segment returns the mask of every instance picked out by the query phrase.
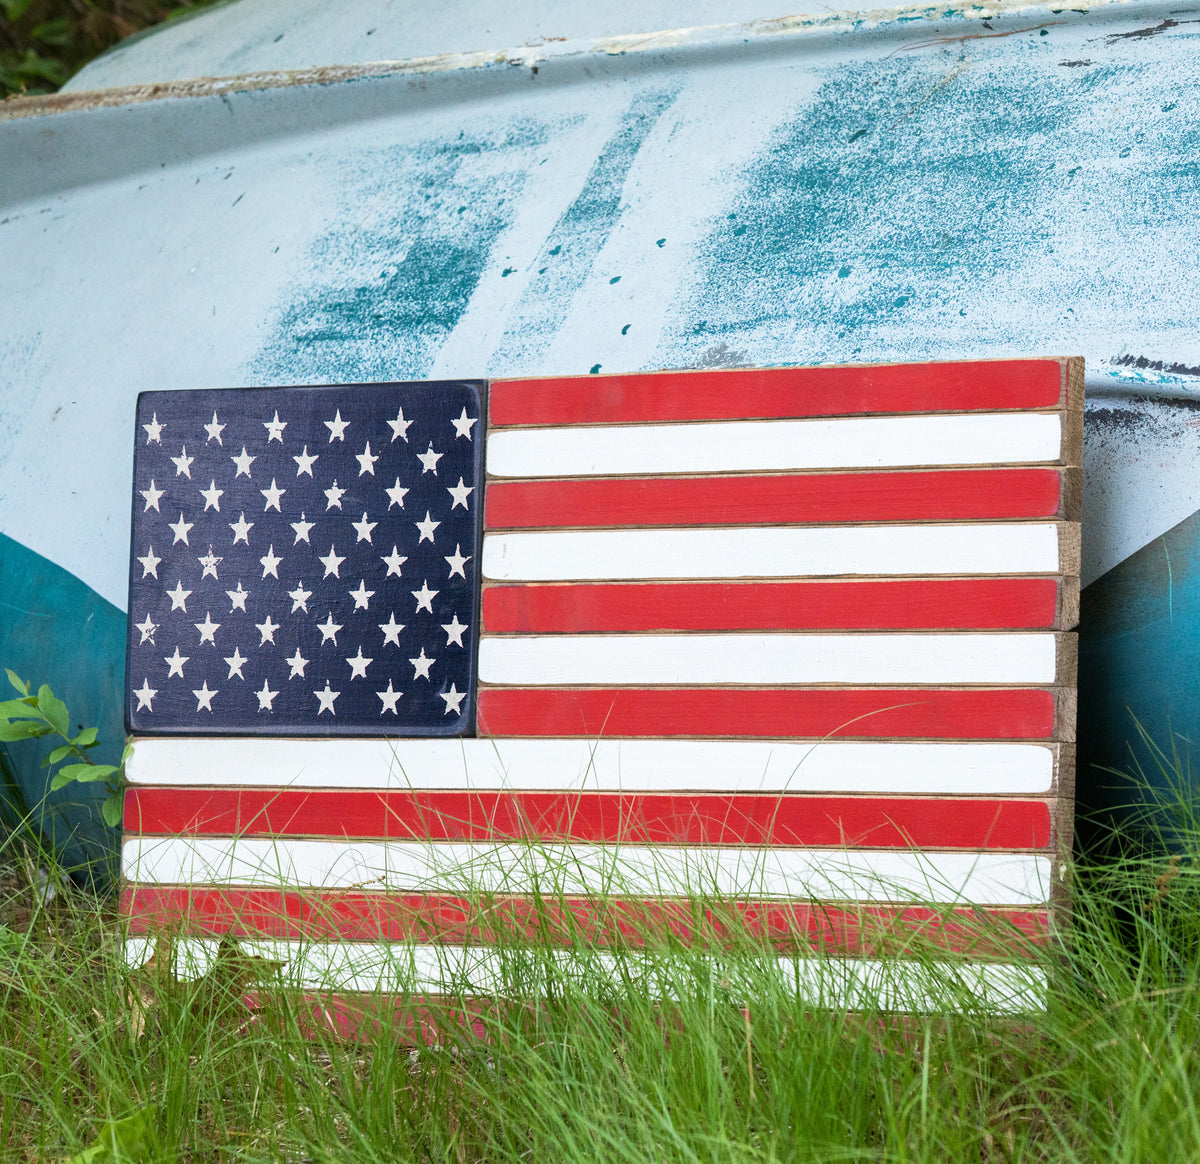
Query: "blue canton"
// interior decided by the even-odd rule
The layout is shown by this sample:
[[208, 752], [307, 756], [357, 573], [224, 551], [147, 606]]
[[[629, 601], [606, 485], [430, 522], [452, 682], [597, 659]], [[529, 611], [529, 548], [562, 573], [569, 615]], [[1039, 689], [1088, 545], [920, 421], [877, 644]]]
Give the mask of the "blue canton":
[[458, 735], [470, 732], [473, 720], [483, 392], [479, 381], [337, 387], [143, 393], [139, 398], [134, 479], [126, 706], [129, 729], [141, 733], [313, 735]]

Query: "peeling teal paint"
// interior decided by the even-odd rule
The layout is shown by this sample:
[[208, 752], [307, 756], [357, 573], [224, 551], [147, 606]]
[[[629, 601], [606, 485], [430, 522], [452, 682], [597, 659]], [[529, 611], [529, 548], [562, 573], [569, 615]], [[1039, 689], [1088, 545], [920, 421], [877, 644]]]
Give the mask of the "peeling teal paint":
[[251, 370], [264, 382], [290, 383], [389, 380], [424, 376], [436, 352], [462, 316], [490, 260], [497, 237], [508, 226], [526, 179], [528, 153], [546, 142], [547, 126], [531, 122], [498, 129], [493, 136], [463, 132], [449, 142], [435, 139], [376, 152], [358, 159], [354, 170], [337, 169], [342, 207], [311, 247], [307, 272], [280, 313]]
[[621, 217], [623, 188], [636, 157], [659, 120], [675, 101], [680, 87], [676, 85], [651, 87], [634, 95], [584, 181], [581, 191], [556, 221], [532, 266], [545, 269], [546, 274], [531, 282], [510, 317], [509, 325], [488, 366], [490, 374], [518, 374], [522, 367], [535, 366], [562, 324], [564, 309], [590, 276], [596, 258]]

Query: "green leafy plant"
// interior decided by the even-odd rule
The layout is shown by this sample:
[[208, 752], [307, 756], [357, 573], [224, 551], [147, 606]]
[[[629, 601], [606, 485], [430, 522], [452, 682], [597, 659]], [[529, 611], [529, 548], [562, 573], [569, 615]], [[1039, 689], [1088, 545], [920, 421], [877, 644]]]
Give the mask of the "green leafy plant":
[[31, 693], [29, 682], [21, 679], [11, 670], [7, 670], [9, 681], [19, 694], [18, 698], [0, 702], [0, 742], [13, 742], [57, 735], [65, 742], [52, 750], [42, 764], [48, 767], [61, 765], [54, 774], [50, 786], [52, 792], [74, 782], [83, 783], [102, 782], [110, 792], [102, 807], [102, 815], [108, 825], [115, 827], [121, 821], [124, 784], [124, 767], [133, 746], [127, 743], [119, 765], [97, 765], [86, 753], [97, 744], [97, 728], [84, 728], [72, 737], [70, 733], [70, 717], [65, 703], [55, 695], [48, 685], [42, 684], [35, 695]]

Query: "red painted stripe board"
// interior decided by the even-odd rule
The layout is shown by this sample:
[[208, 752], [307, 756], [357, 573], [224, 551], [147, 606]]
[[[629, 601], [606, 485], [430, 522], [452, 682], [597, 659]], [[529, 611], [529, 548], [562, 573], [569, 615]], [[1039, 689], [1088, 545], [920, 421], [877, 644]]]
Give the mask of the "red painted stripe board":
[[450, 791], [321, 790], [146, 787], [128, 789], [124, 800], [126, 834], [404, 838], [484, 841], [514, 838], [608, 843], [923, 848], [1042, 849], [1051, 842], [1051, 819], [1046, 800], [803, 796], [770, 794], [736, 795]]
[[485, 500], [485, 529], [686, 526], [963, 520], [1050, 517], [1057, 515], [1060, 502], [1060, 472], [1047, 468], [873, 473], [791, 474], [760, 476], [601, 478], [491, 482]]
[[440, 941], [451, 944], [494, 942], [498, 934], [554, 945], [570, 945], [582, 936], [601, 945], [638, 945], [667, 938], [689, 943], [733, 940], [740, 937], [767, 940], [781, 950], [808, 947], [850, 954], [901, 953], [915, 941], [986, 957], [1020, 958], [1023, 949], [1045, 943], [1049, 918], [1046, 910], [936, 910], [925, 907], [863, 907], [855, 909], [805, 902], [729, 902], [717, 909], [683, 900], [612, 899], [601, 904], [582, 898], [534, 902], [524, 898], [492, 898], [474, 903], [454, 896], [366, 893], [361, 891], [194, 888], [137, 884], [123, 886], [120, 909], [134, 935], [177, 929], [216, 936], [359, 941]]
[[1065, 366], [1055, 359], [932, 364], [782, 369], [749, 369], [492, 381], [488, 399], [489, 425], [558, 425], [802, 417], [883, 413], [1053, 408], [1063, 397]]
[[983, 739], [1050, 739], [1055, 729], [1055, 695], [1045, 689], [937, 689], [851, 688], [687, 689], [627, 688], [481, 688], [478, 697], [478, 734], [484, 736], [683, 737]]
[[752, 583], [611, 583], [496, 585], [485, 587], [482, 598], [484, 632], [529, 634], [670, 631], [865, 629], [1029, 629], [1055, 626], [1059, 582], [1052, 578], [1002, 578], [996, 579], [859, 580]]

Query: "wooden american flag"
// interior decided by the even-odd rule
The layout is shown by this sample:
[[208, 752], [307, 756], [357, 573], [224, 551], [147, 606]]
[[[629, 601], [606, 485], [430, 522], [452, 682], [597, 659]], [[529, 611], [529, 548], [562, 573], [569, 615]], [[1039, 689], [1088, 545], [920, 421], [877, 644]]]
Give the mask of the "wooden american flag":
[[[1072, 828], [1075, 638], [1078, 602], [1082, 360], [1040, 359], [926, 365], [682, 372], [491, 382], [478, 435], [485, 443], [477, 658], [465, 733], [449, 738], [368, 738], [325, 717], [320, 738], [139, 736], [127, 774], [122, 906], [135, 962], [161, 926], [182, 926], [199, 968], [226, 934], [284, 961], [299, 984], [352, 991], [433, 990], [472, 966], [486, 991], [489, 928], [498, 916], [546, 941], [568, 940], [567, 920], [604, 942], [632, 940], [649, 925], [687, 937], [695, 926], [689, 894], [721, 897], [749, 931], [769, 937], [783, 957], [830, 949], [869, 965], [919, 939], [975, 956], [979, 989], [1025, 989], [1020, 964], [1044, 938]], [[490, 896], [487, 921], [461, 892], [464, 883]]]

